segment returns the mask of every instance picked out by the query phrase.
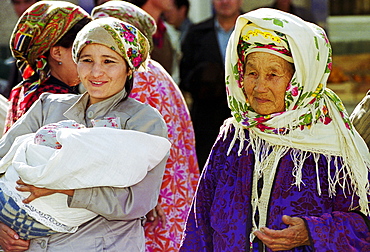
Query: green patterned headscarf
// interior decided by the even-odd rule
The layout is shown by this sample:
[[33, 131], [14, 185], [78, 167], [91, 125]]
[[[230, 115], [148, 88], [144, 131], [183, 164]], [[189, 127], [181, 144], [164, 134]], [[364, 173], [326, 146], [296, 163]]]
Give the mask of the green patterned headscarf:
[[155, 21], [153, 17], [145, 11], [139, 7], [135, 5], [125, 1], [109, 1], [101, 5], [97, 6], [92, 10], [91, 15], [94, 19], [102, 18], [107, 17], [115, 17], [136, 27], [142, 32], [149, 41], [152, 49], [153, 47], [153, 42], [152, 35], [156, 32], [157, 26]]
[[98, 44], [106, 46], [121, 55], [126, 61], [131, 69], [137, 69], [145, 62], [148, 57], [149, 49], [149, 42], [141, 32], [135, 27], [118, 19], [111, 17], [106, 17], [108, 18], [96, 19], [88, 24], [78, 33], [73, 45], [72, 53], [74, 61], [78, 62], [79, 55], [84, 47], [91, 44]]
[[[300, 186], [302, 182], [301, 178], [304, 160], [311, 154], [317, 157], [321, 154], [325, 155], [328, 160], [338, 158], [342, 160], [341, 167], [342, 177], [336, 174], [334, 178], [329, 173], [331, 193], [335, 195], [335, 187], [339, 184], [344, 187], [349, 186], [352, 191], [359, 196], [361, 209], [365, 214], [370, 214], [368, 203], [369, 183], [366, 175], [370, 166], [370, 157], [369, 152], [363, 140], [353, 128], [345, 109], [339, 97], [326, 87], [332, 64], [332, 50], [324, 30], [315, 24], [307, 22], [294, 15], [274, 9], [263, 8], [241, 15], [237, 20], [235, 29], [230, 38], [226, 53], [226, 84], [228, 103], [232, 113], [233, 117], [225, 122], [222, 129], [222, 133], [226, 133], [231, 123], [236, 129], [234, 140], [239, 139], [241, 143], [239, 152], [244, 148], [253, 147], [258, 159], [263, 160], [269, 152], [264, 151], [267, 147], [284, 149], [291, 148], [296, 150], [295, 158], [297, 167], [293, 167], [292, 172], [296, 179], [295, 185]], [[247, 54], [251, 51], [263, 51], [278, 55], [294, 63], [295, 72], [286, 90], [285, 97], [285, 111], [267, 115], [258, 115], [247, 102], [243, 89], [244, 66]], [[245, 128], [249, 130], [250, 139], [246, 140], [244, 132]], [[255, 170], [263, 170], [262, 164], [256, 164]], [[277, 160], [287, 152], [281, 150]], [[346, 178], [353, 183], [343, 185]], [[318, 193], [321, 194], [321, 188], [318, 186]]]
[[90, 15], [81, 8], [71, 3], [63, 1], [40, 1], [28, 8], [19, 19], [11, 36], [10, 44], [10, 48], [20, 70], [25, 78], [31, 77], [35, 71], [39, 75], [39, 80], [33, 84], [28, 92], [33, 92], [41, 82], [48, 78], [50, 70], [45, 55], [74, 25], [84, 18]]

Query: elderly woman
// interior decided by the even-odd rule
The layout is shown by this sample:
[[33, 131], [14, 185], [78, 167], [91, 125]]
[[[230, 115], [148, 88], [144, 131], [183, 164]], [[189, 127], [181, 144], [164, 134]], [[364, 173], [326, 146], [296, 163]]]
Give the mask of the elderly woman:
[[[156, 221], [151, 222], [150, 218], [146, 225], [147, 251], [163, 251], [175, 248], [179, 248], [187, 214], [189, 211], [199, 177], [199, 171], [196, 154], [194, 132], [192, 123], [189, 112], [181, 92], [171, 77], [158, 62], [149, 59], [147, 63], [147, 71], [138, 71], [134, 73], [134, 86], [130, 96], [157, 109], [164, 118], [169, 132], [168, 137], [172, 145], [169, 157], [166, 166], [157, 209], [161, 215], [160, 208], [162, 208], [166, 218], [166, 222], [162, 226], [167, 232], [163, 232], [159, 227], [153, 232]], [[150, 41], [152, 41], [152, 36], [156, 29], [155, 21], [149, 14], [140, 8], [134, 5], [124, 1], [110, 1], [106, 3], [96, 7], [92, 11], [91, 16], [95, 19], [109, 16], [114, 17], [131, 24], [138, 28], [146, 37]]]
[[43, 92], [58, 93], [72, 93], [77, 94], [78, 90], [77, 86], [80, 82], [76, 69], [76, 65], [73, 63], [71, 51], [73, 41], [78, 31], [87, 23], [91, 20], [88, 13], [78, 6], [64, 1], [41, 1], [31, 6], [19, 19], [12, 34], [10, 44], [10, 48], [19, 68], [24, 80], [12, 89], [9, 99], [10, 103], [5, 126], [5, 132], [24, 114], [39, 97]]
[[[91, 129], [94, 121], [115, 118], [118, 123], [118, 127], [124, 130], [132, 130], [167, 138], [166, 125], [158, 111], [149, 106], [127, 97], [131, 91], [133, 80], [132, 73], [141, 66], [148, 56], [149, 44], [146, 38], [134, 27], [117, 19], [110, 18], [93, 21], [82, 29], [77, 35], [73, 48], [73, 58], [77, 65], [77, 71], [87, 92], [81, 95], [65, 94], [43, 94], [40, 98], [25, 115], [20, 118], [0, 141], [0, 156], [3, 157], [8, 152], [9, 148], [15, 137], [29, 133], [36, 132], [41, 126], [65, 120], [73, 120]], [[36, 239], [32, 239], [30, 243], [20, 239], [16, 233], [1, 224], [0, 241], [1, 247], [7, 250], [22, 251], [28, 249], [32, 251], [69, 251], [118, 251], [124, 248], [128, 251], [144, 251], [145, 247], [144, 228], [145, 216], [157, 203], [162, 178], [168, 155], [146, 175], [142, 180], [133, 186], [123, 188], [102, 186], [87, 188], [64, 190], [55, 190], [34, 187], [20, 181], [17, 190], [32, 193], [25, 199], [28, 203], [34, 199], [59, 192], [68, 195], [65, 203], [71, 208], [80, 208], [95, 212], [98, 216], [80, 226], [75, 233], [59, 233]], [[102, 148], [101, 151], [112, 151], [107, 148]], [[88, 154], [90, 149], [84, 149]], [[85, 155], [79, 156], [82, 160]]]
[[210, 155], [199, 185], [188, 219], [181, 251], [348, 251], [370, 251], [369, 229], [366, 224], [369, 220], [369, 184], [368, 180], [370, 161], [368, 150], [363, 140], [353, 128], [339, 98], [325, 86], [331, 67], [331, 48], [323, 29], [311, 23], [306, 22], [294, 15], [271, 9], [259, 9], [240, 16], [228, 45], [226, 63], [226, 85], [229, 104], [233, 117], [225, 121]]

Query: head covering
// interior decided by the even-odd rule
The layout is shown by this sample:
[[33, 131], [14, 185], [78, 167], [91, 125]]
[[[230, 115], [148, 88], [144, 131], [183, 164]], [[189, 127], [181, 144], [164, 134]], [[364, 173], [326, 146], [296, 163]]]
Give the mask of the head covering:
[[78, 34], [74, 42], [72, 53], [74, 61], [77, 63], [81, 51], [86, 45], [95, 44], [100, 44], [106, 46], [121, 55], [126, 61], [131, 69], [138, 69], [141, 65], [148, 57], [149, 43], [145, 37], [136, 27], [112, 17], [105, 18], [94, 20], [85, 26]]
[[152, 49], [153, 47], [153, 42], [152, 35], [156, 32], [157, 26], [155, 21], [153, 17], [145, 11], [139, 7], [135, 5], [125, 1], [109, 1], [105, 3], [94, 8], [91, 13], [93, 19], [96, 19], [106, 17], [115, 17], [136, 27], [142, 32], [149, 41]]
[[[274, 9], [262, 8], [242, 15], [237, 20], [235, 29], [230, 38], [226, 54], [226, 84], [228, 103], [233, 116], [224, 123], [221, 133], [226, 133], [231, 123], [236, 128], [234, 140], [229, 148], [229, 152], [237, 138], [241, 141], [239, 152], [244, 148], [253, 148], [256, 158], [255, 169], [262, 172], [265, 164], [257, 160], [265, 160], [273, 149], [276, 155], [273, 169], [276, 169], [279, 160], [289, 149], [293, 148], [295, 164], [291, 172], [296, 178], [295, 185], [299, 187], [302, 183], [302, 172], [304, 161], [309, 155], [313, 155], [317, 163], [321, 154], [326, 155], [329, 164], [333, 159], [338, 169], [336, 174], [328, 174], [331, 195], [335, 194], [335, 188], [339, 186], [351, 189], [354, 195], [358, 195], [361, 211], [366, 214], [370, 214], [368, 202], [369, 184], [367, 176], [370, 165], [370, 157], [369, 152], [363, 140], [353, 128], [340, 98], [325, 86], [332, 66], [332, 50], [324, 30], [315, 24], [307, 22], [291, 14]], [[285, 96], [285, 111], [267, 115], [258, 115], [247, 102], [243, 90], [244, 65], [247, 54], [254, 51], [263, 51], [278, 55], [283, 58], [292, 57], [294, 64], [295, 72], [287, 88]], [[248, 142], [245, 137], [244, 129], [248, 129], [250, 138]], [[321, 194], [321, 189], [318, 183], [317, 193]]]
[[48, 66], [47, 59], [44, 55], [77, 23], [84, 18], [90, 15], [81, 8], [71, 3], [62, 1], [41, 1], [34, 4], [25, 11], [18, 21], [11, 36], [10, 44], [10, 48], [19, 68], [22, 73], [24, 78], [28, 78], [36, 72], [40, 78], [31, 85], [29, 90], [26, 91], [25, 97], [29, 94], [35, 91], [40, 84], [49, 77], [50, 71]]

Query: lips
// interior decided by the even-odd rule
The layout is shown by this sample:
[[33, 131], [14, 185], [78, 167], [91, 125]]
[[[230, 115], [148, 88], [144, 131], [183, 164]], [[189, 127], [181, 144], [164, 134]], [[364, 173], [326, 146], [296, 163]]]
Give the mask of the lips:
[[90, 81], [90, 83], [94, 86], [100, 86], [104, 84], [105, 83], [107, 82], [101, 81]]

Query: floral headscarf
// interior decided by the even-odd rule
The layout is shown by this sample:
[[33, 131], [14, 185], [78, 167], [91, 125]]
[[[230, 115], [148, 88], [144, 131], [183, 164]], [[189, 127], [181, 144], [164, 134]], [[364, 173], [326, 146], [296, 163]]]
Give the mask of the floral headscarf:
[[[332, 66], [331, 46], [323, 29], [312, 23], [307, 22], [291, 14], [274, 9], [262, 8], [242, 15], [238, 18], [234, 31], [229, 40], [226, 55], [226, 86], [229, 106], [233, 116], [224, 123], [222, 130], [224, 134], [232, 123], [237, 130], [233, 138], [241, 141], [240, 149], [253, 147], [257, 160], [264, 160], [272, 149], [278, 150], [276, 160], [280, 159], [289, 147], [294, 149], [296, 164], [292, 171], [296, 179], [295, 185], [299, 187], [302, 183], [302, 165], [306, 157], [311, 154], [315, 156], [317, 161], [320, 154], [325, 155], [328, 160], [340, 158], [342, 163], [334, 177], [329, 174], [330, 193], [335, 194], [335, 186], [349, 187], [360, 199], [361, 212], [370, 215], [368, 202], [369, 184], [367, 176], [370, 166], [370, 157], [369, 152], [363, 140], [353, 128], [341, 100], [330, 90], [325, 86]], [[267, 115], [258, 115], [247, 102], [243, 90], [244, 63], [249, 47], [271, 53], [292, 57], [294, 62], [295, 72], [287, 88], [285, 98], [286, 111]], [[250, 141], [245, 140], [244, 129], [248, 129], [250, 133]], [[256, 162], [255, 170], [263, 171], [262, 163]], [[321, 194], [321, 189], [318, 185], [318, 193]], [[278, 162], [275, 162], [275, 170]]]
[[152, 49], [153, 49], [153, 42], [152, 35], [156, 32], [157, 26], [155, 21], [153, 17], [145, 11], [139, 7], [135, 5], [125, 1], [109, 1], [105, 3], [94, 8], [91, 13], [93, 19], [96, 19], [104, 17], [113, 17], [117, 18], [134, 26], [138, 28], [145, 36], [148, 39]]
[[81, 51], [86, 45], [93, 44], [100, 44], [106, 46], [121, 55], [126, 61], [131, 69], [138, 69], [145, 61], [148, 57], [149, 43], [145, 37], [136, 27], [112, 17], [105, 18], [94, 20], [88, 24], [78, 33], [73, 45], [72, 53], [74, 61], [77, 63]]
[[37, 89], [40, 84], [50, 76], [50, 70], [48, 66], [47, 59], [44, 55], [77, 23], [84, 18], [90, 15], [80, 7], [71, 3], [62, 1], [40, 1], [28, 8], [19, 19], [11, 36], [10, 44], [10, 48], [24, 79], [31, 77], [34, 73], [38, 73], [39, 79], [31, 85], [29, 90], [26, 91], [25, 98]]

